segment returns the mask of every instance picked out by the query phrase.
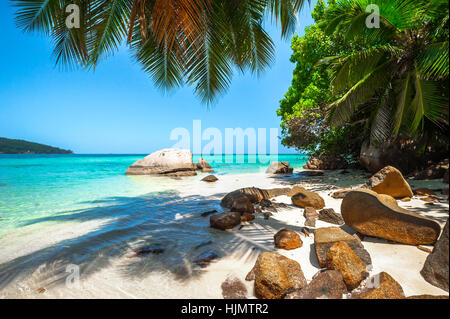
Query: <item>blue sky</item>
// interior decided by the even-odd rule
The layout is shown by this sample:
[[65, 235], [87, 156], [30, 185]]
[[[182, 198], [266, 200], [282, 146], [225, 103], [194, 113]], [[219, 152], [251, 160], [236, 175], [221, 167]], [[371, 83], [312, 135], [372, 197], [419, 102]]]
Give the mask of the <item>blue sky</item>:
[[[185, 87], [166, 94], [155, 87], [151, 79], [130, 56], [126, 49], [121, 49], [113, 56], [103, 61], [94, 72], [82, 70], [65, 71], [55, 67], [52, 56], [52, 42], [41, 34], [25, 34], [15, 28], [13, 17], [14, 9], [4, 0], [0, 4], [0, 25], [3, 37], [0, 55], [0, 137], [23, 139], [68, 149], [78, 153], [149, 153], [155, 150], [172, 146], [176, 142], [170, 140], [170, 132], [177, 127], [184, 127], [192, 132], [193, 120], [202, 120], [202, 128], [215, 127], [224, 132], [226, 128], [279, 128], [280, 120], [276, 115], [279, 102], [290, 85], [294, 65], [288, 61], [291, 55], [290, 40], [281, 40], [279, 30], [274, 26], [266, 25], [276, 45], [276, 62], [260, 78], [247, 74], [235, 73], [230, 89], [209, 109], [196, 97], [191, 87]], [[303, 34], [304, 27], [313, 23], [310, 13], [313, 7], [313, 0], [311, 6], [306, 5], [299, 17], [297, 33]], [[279, 153], [295, 153], [294, 149], [287, 149], [279, 144]]]

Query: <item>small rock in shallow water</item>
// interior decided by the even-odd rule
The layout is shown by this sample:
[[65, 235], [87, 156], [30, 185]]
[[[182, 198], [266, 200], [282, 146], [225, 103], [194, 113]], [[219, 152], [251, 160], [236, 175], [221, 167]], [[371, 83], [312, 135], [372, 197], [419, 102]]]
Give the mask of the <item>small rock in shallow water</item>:
[[208, 266], [212, 261], [218, 259], [219, 257], [216, 253], [212, 252], [206, 252], [208, 253], [204, 253], [197, 257], [193, 262], [196, 265], [202, 268], [204, 268]]
[[158, 255], [163, 253], [164, 251], [164, 249], [156, 248], [142, 248], [135, 251], [136, 255], [140, 256], [149, 254], [153, 254]]
[[212, 214], [217, 213], [217, 210], [212, 210], [210, 211], [204, 212], [200, 215], [203, 217], [206, 217]]
[[239, 212], [231, 212], [227, 213], [223, 213], [210, 216], [210, 223], [211, 227], [222, 230], [230, 229], [240, 224], [241, 220], [241, 216]]

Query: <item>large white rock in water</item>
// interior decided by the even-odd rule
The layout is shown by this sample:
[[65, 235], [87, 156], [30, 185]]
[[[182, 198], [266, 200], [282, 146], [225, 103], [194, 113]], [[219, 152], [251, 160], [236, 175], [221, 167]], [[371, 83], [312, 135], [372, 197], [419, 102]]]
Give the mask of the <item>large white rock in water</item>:
[[192, 160], [192, 153], [188, 150], [172, 149], [165, 149], [157, 151], [134, 163], [127, 169], [126, 174], [131, 175], [152, 175], [156, 174], [174, 176], [191, 176], [196, 175], [196, 166]]

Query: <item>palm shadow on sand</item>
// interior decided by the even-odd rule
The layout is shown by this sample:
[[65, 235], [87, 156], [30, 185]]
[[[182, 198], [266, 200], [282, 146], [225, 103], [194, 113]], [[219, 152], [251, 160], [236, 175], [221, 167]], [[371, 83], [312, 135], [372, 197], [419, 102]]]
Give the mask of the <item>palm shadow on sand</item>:
[[[64, 212], [57, 215], [32, 220], [21, 226], [50, 222], [74, 222], [78, 223], [98, 221], [98, 227], [77, 237], [60, 241], [50, 246], [13, 259], [0, 265], [0, 290], [12, 283], [28, 279], [31, 275], [41, 286], [50, 287], [64, 284], [69, 274], [66, 267], [73, 264], [78, 266], [81, 280], [113, 264], [113, 260], [119, 259], [120, 263], [114, 265], [119, 268], [119, 274], [125, 280], [129, 278], [136, 279], [144, 277], [153, 272], [171, 272], [177, 280], [184, 281], [201, 275], [205, 270], [198, 265], [198, 261], [211, 256], [218, 259], [231, 255], [237, 258], [255, 259], [260, 252], [274, 250], [273, 237], [274, 233], [287, 225], [274, 219], [266, 220], [260, 215], [249, 224], [234, 228], [232, 231], [221, 231], [209, 227], [209, 217], [201, 217], [202, 212], [213, 210], [221, 211], [218, 199], [225, 194], [216, 194], [208, 197], [198, 196], [181, 197], [175, 192], [160, 192], [138, 197], [114, 197], [94, 202], [98, 206], [87, 209]], [[136, 250], [143, 249], [163, 249], [161, 254], [136, 255]], [[300, 227], [289, 227], [301, 232]], [[42, 235], [51, 237], [51, 233]]]

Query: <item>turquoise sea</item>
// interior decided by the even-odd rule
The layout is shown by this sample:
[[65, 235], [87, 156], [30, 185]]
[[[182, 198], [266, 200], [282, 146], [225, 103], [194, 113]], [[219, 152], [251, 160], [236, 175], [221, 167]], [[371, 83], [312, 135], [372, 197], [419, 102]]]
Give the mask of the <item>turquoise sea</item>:
[[[103, 200], [121, 196], [135, 196], [146, 192], [146, 190], [158, 191], [158, 186], [149, 178], [130, 177], [124, 174], [128, 166], [146, 155], [12, 155], [0, 154], [0, 236], [7, 231], [32, 221], [78, 209], [82, 209]], [[214, 167], [216, 175], [254, 173], [265, 170], [271, 160], [277, 160], [273, 157], [258, 158], [254, 156], [242, 155], [226, 155], [222, 156], [202, 156]], [[301, 155], [278, 155], [278, 161], [289, 161], [294, 168], [300, 168], [306, 163], [306, 157]], [[194, 156], [195, 163], [200, 156]], [[170, 183], [170, 179], [166, 179], [165, 184]]]
[[[200, 173], [196, 176], [179, 178], [156, 176], [126, 176], [125, 172], [128, 166], [146, 155], [0, 155], [0, 298], [35, 297], [36, 289], [43, 286], [51, 292], [50, 296], [58, 298], [62, 296], [80, 297], [105, 295], [101, 282], [86, 290], [75, 290], [67, 289], [62, 292], [67, 274], [67, 265], [77, 265], [80, 270], [80, 276], [85, 279], [106, 271], [111, 271], [105, 282], [112, 286], [111, 290], [120, 293], [116, 288], [129, 282], [139, 286], [140, 278], [156, 276], [156, 284], [142, 289], [130, 288], [133, 294], [141, 293], [146, 297], [174, 297], [174, 280], [185, 280], [196, 277], [192, 272], [198, 260], [212, 256], [224, 256], [237, 249], [236, 242], [238, 238], [227, 232], [219, 231], [209, 227], [209, 217], [202, 216], [203, 212], [215, 210], [220, 211], [219, 202], [224, 194], [237, 188], [256, 185], [261, 178], [257, 172], [264, 172], [271, 160], [289, 161], [294, 168], [301, 169], [307, 158], [297, 155], [281, 155], [277, 157], [256, 159], [246, 156], [204, 157], [212, 166], [219, 181], [215, 183], [205, 183], [200, 180], [207, 173]], [[163, 253], [135, 259], [126, 257], [131, 253], [146, 248], [161, 250]], [[198, 292], [180, 292], [180, 296], [202, 295], [203, 285]], [[271, 178], [263, 179], [265, 185], [270, 188]], [[126, 266], [112, 266], [113, 262], [126, 263]], [[195, 163], [200, 156], [194, 156]], [[106, 293], [108, 297], [117, 296]], [[241, 247], [244, 252], [249, 248]]]

